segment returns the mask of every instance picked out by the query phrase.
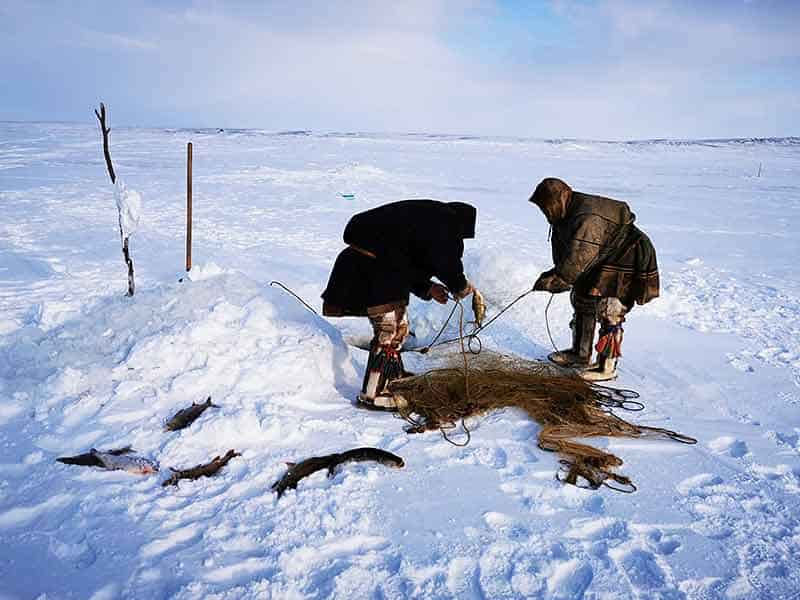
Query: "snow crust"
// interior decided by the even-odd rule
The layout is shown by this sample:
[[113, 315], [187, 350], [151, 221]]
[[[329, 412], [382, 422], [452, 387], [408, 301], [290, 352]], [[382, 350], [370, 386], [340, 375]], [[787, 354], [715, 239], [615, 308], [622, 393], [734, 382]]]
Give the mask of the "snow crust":
[[[114, 156], [149, 206], [137, 232], [137, 295], [129, 299], [115, 236], [118, 221], [108, 206], [105, 169], [93, 126], [1, 123], [0, 128], [0, 573], [0, 596], [12, 598], [794, 598], [800, 590], [800, 289], [796, 259], [800, 254], [800, 145], [795, 139], [622, 143], [496, 139], [461, 136], [274, 133], [255, 131], [116, 130]], [[626, 461], [620, 469], [640, 486], [636, 495], [578, 489], [556, 482], [557, 461], [536, 447], [537, 425], [513, 409], [471, 420], [472, 442], [462, 449], [448, 444], [436, 432], [409, 437], [394, 416], [353, 409], [366, 355], [345, 342], [370, 336], [365, 320], [319, 318], [270, 281], [281, 280], [316, 308], [350, 214], [380, 203], [413, 196], [466, 201], [478, 206], [477, 239], [467, 242], [466, 272], [487, 298], [490, 317], [529, 286], [550, 263], [546, 222], [526, 201], [539, 178], [561, 175], [577, 189], [627, 200], [659, 251], [663, 296], [628, 317], [619, 385], [639, 390], [647, 409], [628, 418], [697, 436], [698, 446], [631, 440], [598, 440]], [[545, 326], [546, 295], [533, 295], [517, 305], [482, 336], [484, 347], [540, 359], [551, 349]], [[277, 502], [269, 487], [293, 461], [358, 446], [379, 446], [405, 458], [402, 471], [368, 463], [346, 465], [331, 480], [317, 472]], [[128, 445], [161, 465], [165, 472], [149, 477], [63, 465], [55, 456]], [[183, 273], [185, 141], [195, 146], [195, 268]], [[232, 448], [242, 453], [214, 477], [161, 488], [167, 467], [190, 468]], [[434, 336], [450, 309], [414, 300], [410, 307], [418, 345]], [[216, 405], [185, 431], [165, 432], [162, 425], [174, 412], [210, 395]], [[557, 296], [548, 313], [556, 344], [567, 344], [570, 309], [566, 296]], [[420, 372], [448, 355], [408, 356], [408, 368]], [[123, 198], [132, 231], [140, 209], [129, 194]]]
[[141, 213], [141, 196], [136, 190], [129, 188], [123, 180], [117, 177], [114, 187], [114, 196], [119, 216], [119, 222], [123, 239], [131, 236], [138, 229]]

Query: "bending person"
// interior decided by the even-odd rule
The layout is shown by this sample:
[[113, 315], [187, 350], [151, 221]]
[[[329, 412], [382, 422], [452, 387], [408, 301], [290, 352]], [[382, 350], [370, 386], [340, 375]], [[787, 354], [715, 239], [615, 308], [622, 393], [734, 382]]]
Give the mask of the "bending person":
[[[359, 402], [375, 407], [390, 410], [397, 409], [400, 401], [388, 391], [388, 383], [404, 374], [400, 350], [408, 334], [407, 306], [411, 292], [425, 301], [433, 299], [445, 305], [449, 293], [460, 300], [474, 291], [464, 274], [462, 259], [465, 239], [474, 238], [477, 209], [470, 205], [458, 202], [445, 203], [431, 200], [404, 200], [380, 206], [353, 216], [345, 228], [343, 237], [347, 247], [337, 257], [326, 289], [323, 294], [323, 314], [330, 317], [349, 316], [368, 316], [374, 332]], [[443, 285], [430, 280], [435, 276]]]
[[[615, 378], [618, 359], [621, 354], [624, 316], [637, 304], [645, 304], [659, 295], [659, 278], [655, 249], [647, 236], [634, 225], [635, 216], [626, 203], [608, 198], [573, 191], [563, 180], [546, 177], [536, 188], [529, 200], [540, 208], [551, 227], [551, 245], [554, 268], [541, 274], [534, 285], [534, 289], [559, 293], [571, 290], [571, 302], [574, 312], [570, 326], [572, 330], [572, 348], [552, 353], [548, 358], [558, 365], [581, 368], [584, 380], [603, 381]], [[595, 348], [598, 354], [597, 365], [591, 362], [596, 322], [600, 319], [600, 338]]]

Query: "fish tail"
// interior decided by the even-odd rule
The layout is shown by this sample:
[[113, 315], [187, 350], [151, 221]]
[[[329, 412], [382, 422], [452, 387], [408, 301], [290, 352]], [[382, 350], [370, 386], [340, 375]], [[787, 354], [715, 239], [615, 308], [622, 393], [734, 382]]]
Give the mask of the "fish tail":
[[65, 464], [84, 466], [103, 466], [102, 462], [98, 457], [93, 454], [86, 454], [70, 457], [60, 457], [56, 458], [56, 461]]

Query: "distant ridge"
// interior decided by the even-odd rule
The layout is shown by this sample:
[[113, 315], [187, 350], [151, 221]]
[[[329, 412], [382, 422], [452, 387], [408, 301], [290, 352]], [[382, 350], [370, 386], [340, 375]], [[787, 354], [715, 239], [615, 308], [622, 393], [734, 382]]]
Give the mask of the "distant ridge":
[[[800, 136], [704, 138], [651, 138], [627, 140], [611, 140], [584, 138], [560, 137], [543, 138], [519, 136], [508, 136], [414, 132], [319, 131], [301, 129], [293, 130], [270, 130], [259, 128], [185, 127], [143, 127], [118, 125], [115, 130], [161, 131], [167, 133], [192, 133], [198, 135], [227, 135], [293, 137], [313, 137], [363, 139], [400, 139], [422, 141], [462, 142], [477, 141], [512, 142], [535, 142], [551, 144], [574, 144], [578, 143], [640, 145], [687, 146], [708, 146], [713, 147], [732, 144], [749, 145], [772, 145], [793, 146], [800, 145]], [[96, 128], [95, 124], [65, 121], [28, 121], [0, 120], [0, 125], [25, 126], [63, 126], [81, 128], [89, 127]]]

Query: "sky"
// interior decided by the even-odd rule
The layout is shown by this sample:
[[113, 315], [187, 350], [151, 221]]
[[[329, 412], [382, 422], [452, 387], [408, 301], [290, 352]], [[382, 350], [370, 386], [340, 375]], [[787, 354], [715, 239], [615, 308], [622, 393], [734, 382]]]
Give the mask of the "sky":
[[257, 128], [272, 130], [452, 133], [543, 138], [566, 137], [590, 139], [708, 138], [800, 136], [800, 0], [584, 0], [522, 1], [456, 0], [250, 1], [240, 0], [0, 1], [0, 120], [93, 122], [93, 108], [104, 100], [114, 126]]

